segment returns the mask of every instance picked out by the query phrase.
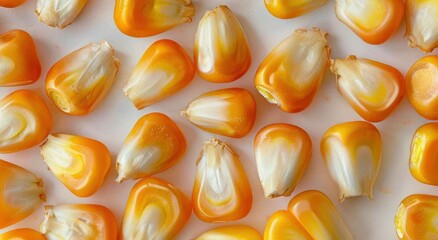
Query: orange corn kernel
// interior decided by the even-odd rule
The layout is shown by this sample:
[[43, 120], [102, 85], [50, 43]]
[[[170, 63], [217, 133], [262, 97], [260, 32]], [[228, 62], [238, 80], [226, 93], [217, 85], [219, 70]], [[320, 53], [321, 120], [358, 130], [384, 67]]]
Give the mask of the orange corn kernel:
[[317, 9], [325, 4], [328, 0], [302, 0], [298, 1], [282, 0], [264, 0], [265, 5], [268, 11], [274, 16], [278, 18], [285, 19], [294, 18], [308, 13]]
[[404, 3], [400, 0], [373, 0], [361, 1], [339, 0], [335, 0], [335, 11], [337, 18], [347, 26], [364, 41], [370, 44], [381, 44], [388, 40], [398, 28], [403, 18], [404, 12]]
[[290, 36], [277, 45], [267, 56], [261, 64], [258, 69], [255, 76], [255, 86], [260, 94], [270, 103], [276, 105], [283, 111], [293, 113], [300, 112], [309, 106], [317, 92], [324, 76], [325, 71], [328, 65], [330, 49], [326, 38], [328, 34], [317, 28], [310, 29], [312, 30], [298, 29]]
[[88, 197], [95, 193], [103, 183], [111, 165], [111, 155], [107, 147], [99, 141], [79, 136], [63, 134], [51, 134], [48, 139], [41, 147], [41, 154], [45, 162], [56, 177], [75, 195], [81, 197]]
[[231, 225], [233, 226], [228, 226], [218, 227], [210, 230], [204, 233], [195, 239], [196, 240], [252, 240], [263, 240], [262, 236], [253, 228], [248, 226], [242, 225]]
[[119, 30], [125, 34], [134, 37], [146, 37], [156, 35], [171, 29], [184, 23], [190, 23], [195, 13], [195, 9], [191, 1], [192, 0], [116, 0], [114, 12], [114, 21]]
[[116, 168], [118, 175], [116, 181], [121, 182], [126, 179], [136, 179], [150, 176], [169, 169], [180, 161], [186, 150], [186, 141], [184, 135], [174, 121], [167, 116], [161, 113], [149, 113], [139, 119], [129, 133], [117, 157]]
[[90, 239], [111, 240], [117, 240], [117, 220], [111, 211], [104, 206], [92, 204], [67, 204], [65, 205], [59, 205], [55, 206], [49, 205], [44, 206], [45, 218], [40, 226], [40, 230], [48, 240], [71, 239], [92, 240]]
[[239, 157], [232, 149], [229, 145], [215, 138], [212, 138], [206, 142], [197, 160], [197, 170], [192, 195], [192, 199], [194, 212], [199, 219], [205, 222], [224, 222], [237, 220], [246, 216], [249, 212], [252, 206], [252, 193], [250, 185], [243, 167], [240, 162]]
[[179, 190], [170, 184], [162, 180], [154, 178], [147, 178], [138, 182], [133, 188], [130, 193], [123, 218], [122, 229], [122, 239], [174, 239], [183, 228], [190, 218], [192, 210], [190, 200]]
[[281, 210], [274, 213], [269, 219], [266, 225], [264, 233], [264, 240], [294, 240], [298, 239], [303, 240], [313, 240], [306, 231], [290, 212], [283, 210]]
[[254, 98], [249, 91], [241, 88], [229, 88], [209, 92], [202, 95], [191, 101], [187, 107], [180, 113], [184, 116], [194, 125], [205, 131], [230, 137], [239, 138], [246, 136], [251, 130], [255, 122], [256, 110], [256, 103]]
[[17, 229], [6, 232], [2, 234], [0, 234], [0, 240], [46, 240], [46, 238], [39, 232], [35, 230], [28, 228], [19, 228], [21, 229]]
[[13, 8], [17, 7], [23, 4], [26, 0], [0, 0], [0, 7]]
[[295, 218], [313, 239], [323, 240], [333, 239], [352, 240], [353, 238], [348, 228], [343, 221], [333, 204], [327, 196], [321, 192], [314, 190], [309, 190], [301, 193], [295, 196], [290, 202], [288, 206], [288, 210]]
[[405, 0], [406, 6], [406, 36], [408, 39], [410, 47], [416, 47], [426, 53], [433, 51], [438, 45], [438, 25], [434, 23], [438, 17], [438, 1], [434, 0]]
[[[12, 30], [0, 35], [0, 64], [1, 68], [0, 77], [0, 86], [15, 86], [31, 84], [35, 82], [40, 78], [41, 72], [41, 67], [35, 44], [31, 36], [26, 32], [22, 30]], [[1, 0], [0, 1], [1, 6]]]
[[288, 124], [273, 124], [265, 127], [260, 130], [255, 137], [254, 144], [254, 150], [258, 173], [264, 192], [265, 197], [269, 198], [273, 198], [281, 196], [290, 196], [306, 170], [311, 158], [312, 144], [310, 137], [304, 130], [296, 126]]
[[0, 153], [11, 153], [30, 148], [41, 143], [48, 135], [52, 125], [52, 119], [48, 109], [42, 98], [33, 91], [25, 90], [17, 90], [0, 100]]
[[411, 174], [419, 181], [426, 184], [438, 185], [438, 178], [437, 174], [438, 168], [438, 123], [430, 123], [422, 126], [417, 129], [413, 137], [411, 145], [410, 163], [409, 165]]
[[46, 78], [46, 90], [49, 97], [61, 111], [71, 115], [84, 115], [92, 111], [105, 97], [111, 86], [119, 67], [119, 62], [115, 55], [114, 49], [105, 40], [98, 43], [91, 43], [69, 54], [54, 64], [48, 72]]
[[350, 56], [345, 59], [339, 59], [331, 60], [331, 65], [330, 69], [336, 76], [337, 89], [344, 98], [357, 113], [363, 118], [368, 121], [374, 122], [378, 122], [387, 118], [390, 114], [396, 108], [403, 98], [405, 93], [404, 78], [400, 71], [391, 66], [365, 58], [356, 58], [356, 56]]
[[251, 64], [251, 53], [248, 41], [241, 25], [238, 20], [227, 6], [221, 5], [211, 11], [207, 11], [202, 18], [199, 23], [195, 38], [194, 53], [195, 64], [199, 75], [204, 79], [211, 82], [220, 83], [232, 82], [242, 77], [247, 71]]
[[72, 23], [81, 12], [88, 1], [89, 0], [37, 0], [37, 7], [35, 11], [40, 21], [52, 27], [58, 27], [62, 29], [66, 27]]
[[438, 217], [438, 196], [415, 194], [405, 198], [400, 204], [395, 217], [395, 224], [397, 236], [401, 240], [427, 240], [438, 239], [438, 230], [436, 226], [436, 220]]
[[333, 180], [338, 184], [340, 191], [339, 198], [342, 202], [345, 198], [359, 196], [367, 196], [373, 200], [373, 187], [379, 172], [382, 152], [382, 142], [380, 134], [377, 128], [368, 122], [358, 121], [356, 122], [349, 122], [338, 124], [328, 129], [322, 138], [320, 147], [322, 156]]
[[417, 113], [423, 117], [432, 120], [438, 120], [438, 56], [426, 56], [417, 61], [409, 70], [406, 76], [406, 93], [411, 104]]
[[22, 220], [32, 214], [36, 208], [40, 205], [40, 203], [45, 201], [45, 194], [43, 180], [35, 176], [35, 175], [23, 168], [0, 159], [0, 171], [1, 169], [0, 180], [0, 229], [7, 227]]
[[131, 73], [123, 89], [124, 92], [133, 103], [137, 109], [142, 109], [155, 103], [177, 92], [189, 84], [195, 78], [195, 67], [190, 57], [184, 49], [177, 43], [171, 40], [165, 39], [156, 41], [147, 49]]

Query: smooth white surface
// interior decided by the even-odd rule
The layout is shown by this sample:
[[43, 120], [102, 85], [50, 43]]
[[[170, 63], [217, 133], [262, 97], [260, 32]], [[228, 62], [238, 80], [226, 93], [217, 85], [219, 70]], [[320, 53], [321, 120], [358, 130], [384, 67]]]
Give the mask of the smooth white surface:
[[[74, 23], [63, 30], [52, 28], [39, 22], [35, 13], [36, 1], [30, 0], [17, 9], [0, 9], [0, 33], [16, 28], [24, 29], [34, 37], [43, 68], [41, 79], [33, 85], [0, 89], [0, 98], [17, 89], [33, 89], [46, 99], [54, 118], [53, 132], [76, 134], [100, 140], [109, 147], [115, 159], [124, 139], [137, 119], [148, 112], [159, 111], [165, 113], [177, 122], [188, 140], [188, 149], [182, 161], [174, 167], [156, 176], [172, 183], [190, 196], [196, 169], [195, 162], [204, 142], [213, 136], [193, 126], [178, 114], [190, 100], [207, 91], [235, 86], [246, 88], [254, 94], [258, 105], [256, 123], [250, 134], [243, 139], [219, 138], [231, 144], [239, 155], [251, 183], [254, 197], [253, 208], [248, 216], [236, 222], [224, 224], [203, 224], [194, 214], [177, 239], [187, 240], [194, 238], [206, 230], [217, 226], [235, 224], [246, 224], [254, 227], [262, 233], [267, 219], [274, 211], [286, 208], [291, 197], [269, 200], [264, 198], [257, 174], [252, 145], [256, 132], [268, 123], [287, 122], [300, 126], [311, 135], [313, 143], [313, 156], [308, 169], [293, 195], [309, 189], [318, 189], [327, 194], [334, 203], [351, 231], [355, 239], [364, 240], [396, 239], [393, 218], [399, 203], [404, 197], [414, 193], [426, 193], [438, 195], [438, 188], [419, 183], [409, 174], [408, 163], [410, 142], [415, 129], [427, 121], [416, 114], [405, 98], [398, 108], [383, 122], [376, 124], [383, 138], [383, 156], [381, 170], [374, 189], [375, 201], [365, 198], [347, 199], [342, 204], [338, 204], [338, 188], [330, 178], [319, 151], [320, 139], [326, 129], [337, 123], [361, 119], [337, 92], [333, 75], [328, 71], [321, 87], [314, 101], [308, 109], [298, 114], [287, 114], [265, 101], [257, 92], [253, 85], [253, 77], [258, 66], [272, 48], [298, 28], [320, 27], [329, 33], [329, 41], [332, 48], [331, 58], [343, 58], [351, 54], [369, 58], [389, 64], [399, 69], [405, 74], [411, 65], [424, 54], [418, 50], [409, 48], [404, 37], [404, 23], [390, 40], [382, 45], [375, 46], [366, 44], [344, 25], [336, 19], [331, 1], [318, 10], [295, 19], [281, 20], [274, 17], [266, 10], [262, 0], [194, 1], [197, 13], [192, 23], [183, 25], [157, 36], [136, 39], [123, 35], [116, 27], [113, 20], [114, 0], [90, 0]], [[122, 87], [132, 69], [147, 47], [158, 39], [169, 38], [177, 41], [192, 55], [195, 32], [200, 18], [205, 11], [213, 8], [219, 4], [227, 4], [234, 12], [243, 26], [252, 49], [253, 63], [249, 71], [239, 80], [226, 84], [215, 84], [204, 81], [198, 77], [187, 87], [177, 94], [139, 112], [123, 94]], [[120, 70], [107, 97], [96, 110], [87, 116], [75, 117], [65, 115], [52, 104], [45, 95], [44, 84], [45, 73], [58, 59], [90, 42], [98, 41], [106, 39], [115, 49], [121, 61]], [[113, 167], [101, 190], [90, 198], [78, 198], [66, 189], [49, 171], [40, 156], [38, 147], [14, 154], [0, 155], [4, 159], [29, 169], [45, 181], [48, 204], [79, 203], [97, 203], [109, 207], [115, 214], [120, 224], [129, 192], [135, 182], [126, 181], [119, 185], [115, 181], [116, 175]], [[42, 205], [32, 216], [0, 232], [20, 227], [38, 227], [43, 218]]]

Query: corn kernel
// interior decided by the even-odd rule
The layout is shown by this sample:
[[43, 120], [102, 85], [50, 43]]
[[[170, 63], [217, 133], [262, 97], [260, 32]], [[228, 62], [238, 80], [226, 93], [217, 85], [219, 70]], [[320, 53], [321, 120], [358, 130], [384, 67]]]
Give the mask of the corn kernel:
[[48, 72], [46, 78], [46, 90], [49, 97], [61, 111], [71, 115], [84, 115], [94, 110], [107, 94], [111, 86], [119, 67], [119, 62], [115, 55], [114, 50], [105, 40], [98, 43], [91, 43], [67, 55], [52, 66]]
[[295, 196], [290, 202], [288, 206], [288, 210], [295, 218], [313, 239], [324, 240], [338, 239], [347, 240], [352, 240], [353, 238], [348, 228], [343, 221], [333, 204], [327, 196], [321, 192], [312, 190], [301, 193]]
[[251, 53], [248, 41], [241, 25], [238, 20], [227, 6], [221, 5], [211, 11], [207, 11], [202, 18], [199, 23], [195, 38], [194, 55], [195, 63], [199, 75], [204, 79], [211, 82], [219, 83], [232, 82], [242, 77], [247, 71], [251, 64]]
[[410, 163], [409, 165], [411, 174], [419, 181], [428, 184], [434, 185], [438, 185], [438, 178], [437, 174], [438, 168], [438, 123], [430, 123], [422, 126], [417, 129], [413, 137], [411, 145]]
[[306, 14], [317, 9], [323, 5], [328, 1], [326, 0], [302, 0], [298, 1], [282, 0], [264, 0], [265, 5], [268, 11], [274, 16], [278, 18], [284, 19], [293, 18]]
[[186, 23], [190, 23], [195, 13], [195, 9], [191, 1], [192, 0], [115, 0], [114, 19], [116, 25], [120, 31], [127, 35], [134, 37], [146, 37], [156, 35], [171, 29], [179, 25]]
[[174, 239], [183, 228], [189, 219], [192, 212], [190, 200], [179, 190], [167, 182], [153, 178], [145, 178], [137, 183], [133, 188], [130, 193], [123, 218], [121, 239]]
[[99, 141], [79, 136], [63, 134], [51, 134], [46, 142], [41, 147], [41, 155], [51, 171], [74, 195], [81, 197], [88, 197], [95, 193], [103, 183], [111, 165], [111, 155], [107, 147]]
[[40, 226], [40, 230], [48, 240], [59, 240], [63, 239], [78, 240], [92, 240], [96, 239], [109, 240], [117, 240], [117, 222], [115, 217], [109, 209], [104, 206], [92, 204], [66, 204], [57, 206], [47, 205], [44, 207], [45, 217]]
[[187, 107], [180, 113], [184, 116], [194, 125], [201, 129], [212, 133], [230, 137], [239, 138], [246, 136], [251, 130], [254, 124], [256, 112], [256, 102], [250, 92], [241, 88], [229, 88], [209, 92], [202, 95], [191, 101]]
[[242, 225], [231, 225], [233, 226], [228, 226], [218, 227], [210, 230], [204, 233], [195, 239], [196, 240], [219, 240], [217, 239], [224, 240], [263, 240], [263, 239], [259, 233], [253, 228], [248, 226]]
[[45, 193], [42, 179], [38, 178], [33, 174], [25, 169], [0, 159], [0, 167], [1, 171], [0, 178], [0, 229], [7, 227], [22, 220], [32, 214], [35, 210], [45, 199]]
[[252, 206], [252, 194], [250, 185], [238, 155], [233, 151], [229, 145], [215, 138], [213, 138], [206, 142], [197, 160], [197, 170], [192, 195], [192, 199], [194, 212], [198, 218], [205, 222], [224, 222], [237, 220], [246, 216], [249, 212]]
[[368, 122], [357, 121], [338, 124], [328, 129], [325, 133], [321, 141], [321, 154], [326, 163], [328, 169], [332, 178], [338, 185], [340, 190], [339, 198], [342, 202], [345, 198], [359, 196], [367, 196], [373, 200], [373, 187], [379, 171], [380, 167], [382, 151], [382, 142], [380, 134], [377, 128]]
[[81, 12], [88, 0], [37, 0], [37, 7], [35, 11], [38, 16], [39, 20], [49, 26], [54, 27], [58, 27], [62, 29], [66, 27], [72, 23]]
[[116, 181], [121, 182], [126, 179], [136, 179], [150, 176], [168, 169], [178, 163], [181, 159], [186, 149], [186, 141], [184, 135], [174, 121], [167, 116], [161, 113], [149, 113], [140, 118], [136, 123], [128, 135], [118, 155], [116, 166], [118, 176]]
[[22, 30], [12, 30], [0, 35], [0, 86], [15, 86], [31, 84], [35, 82], [40, 78], [41, 70], [41, 65], [37, 53], [35, 44], [31, 36], [26, 32]]
[[314, 240], [306, 231], [290, 212], [283, 210], [281, 210], [274, 213], [269, 219], [266, 225], [264, 233], [264, 240], [298, 240], [296, 239], [305, 240]]
[[373, 0], [361, 1], [339, 0], [335, 0], [335, 10], [337, 18], [347, 26], [364, 41], [370, 44], [381, 44], [388, 40], [397, 30], [403, 18], [404, 12], [404, 5], [403, 1], [397, 0]]
[[195, 78], [195, 69], [194, 64], [184, 49], [177, 43], [171, 40], [165, 39], [154, 42], [145, 52], [131, 73], [129, 78], [124, 87], [123, 90], [128, 97], [133, 103], [137, 109], [142, 109], [155, 103], [177, 92], [189, 84]]
[[425, 118], [432, 120], [438, 120], [438, 56], [426, 56], [417, 61], [409, 70], [406, 76], [406, 93], [410, 103], [418, 114]]
[[0, 0], [0, 7], [13, 8], [17, 7], [23, 4], [26, 0]]
[[400, 204], [396, 214], [394, 222], [395, 222], [396, 231], [397, 235], [400, 240], [427, 240], [438, 239], [438, 230], [436, 226], [436, 220], [438, 217], [438, 196], [415, 194], [405, 198]]
[[257, 134], [254, 141], [254, 150], [258, 173], [264, 192], [265, 197], [269, 198], [273, 198], [281, 196], [290, 196], [306, 170], [311, 157], [312, 147], [310, 136], [302, 129], [296, 126], [288, 124], [272, 124], [261, 129]]
[[345, 59], [339, 59], [331, 60], [331, 70], [336, 76], [337, 87], [339, 92], [356, 112], [363, 118], [368, 121], [377, 122], [384, 120], [390, 115], [402, 100], [405, 94], [404, 77], [398, 70], [391, 66], [371, 60], [363, 58], [357, 58], [354, 56], [350, 56]]
[[27, 228], [19, 228], [21, 229], [17, 229], [6, 232], [2, 234], [0, 234], [0, 240], [46, 240], [46, 238], [39, 232], [35, 230]]
[[255, 86], [260, 94], [270, 103], [277, 105], [283, 111], [293, 113], [300, 112], [309, 106], [318, 90], [322, 81], [328, 62], [330, 51], [326, 37], [326, 33], [317, 28], [314, 28], [310, 30], [298, 29], [290, 36], [277, 45], [267, 56], [257, 70], [255, 77]]
[[438, 25], [434, 23], [438, 17], [438, 1], [434, 0], [406, 0], [406, 36], [408, 40], [411, 47], [416, 47], [426, 53], [433, 51], [438, 45]]
[[17, 90], [0, 100], [0, 153], [11, 153], [30, 148], [41, 143], [48, 135], [52, 125], [52, 119], [49, 111], [46, 105], [39, 95], [32, 91], [26, 90]]

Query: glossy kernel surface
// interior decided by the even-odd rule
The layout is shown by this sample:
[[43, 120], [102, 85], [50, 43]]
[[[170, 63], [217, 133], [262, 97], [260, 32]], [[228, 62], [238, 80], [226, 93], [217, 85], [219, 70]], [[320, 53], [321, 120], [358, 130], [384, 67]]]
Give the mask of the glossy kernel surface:
[[388, 40], [397, 30], [404, 16], [404, 5], [403, 1], [397, 0], [372, 0], [362, 1], [340, 0], [335, 0], [335, 11], [337, 18], [347, 26], [364, 41], [370, 44], [381, 44]]
[[335, 74], [337, 87], [338, 91], [353, 109], [363, 118], [368, 121], [375, 122], [383, 121], [392, 113], [402, 100], [405, 94], [405, 81], [403, 76], [400, 71], [393, 67], [373, 60], [362, 58], [358, 58], [355, 56], [350, 56], [344, 59], [339, 59], [331, 60], [331, 65], [330, 70]]
[[438, 217], [438, 197], [436, 196], [419, 194], [414, 194], [403, 199], [399, 206], [394, 220], [398, 239], [403, 240], [430, 240], [438, 238], [438, 230], [436, 226], [436, 220]]
[[320, 147], [322, 156], [326, 163], [327, 168], [333, 180], [338, 184], [339, 190], [339, 198], [342, 202], [346, 197], [367, 196], [373, 200], [373, 188], [379, 172], [380, 168], [382, 152], [382, 140], [378, 129], [373, 125], [367, 122], [359, 121], [355, 122], [349, 122], [338, 124], [328, 129], [323, 136], [321, 142]]
[[310, 137], [306, 131], [294, 125], [277, 123], [269, 125], [261, 129], [256, 135], [254, 141], [254, 151], [257, 169], [260, 181], [264, 190], [265, 197], [272, 198], [283, 196], [289, 196], [298, 184], [304, 174], [311, 159], [312, 145]]
[[132, 189], [130, 193], [123, 218], [122, 229], [122, 239], [174, 239], [183, 228], [190, 218], [192, 210], [190, 200], [179, 190], [169, 183], [159, 179], [153, 178], [145, 178], [137, 183]]
[[264, 0], [265, 5], [268, 11], [274, 16], [278, 18], [285, 19], [294, 18], [306, 14], [315, 10], [324, 5], [328, 0], [301, 0], [297, 1], [283, 0]]
[[184, 88], [194, 79], [196, 71], [194, 64], [187, 52], [177, 43], [168, 39], [163, 39], [155, 42], [148, 48], [136, 65], [130, 75], [123, 89], [124, 92], [133, 103], [137, 109], [142, 109], [162, 100], [174, 94]]
[[438, 120], [438, 56], [431, 55], [433, 56], [427, 56], [422, 58], [413, 64], [413, 65], [409, 70], [406, 76], [406, 93], [410, 103], [417, 113], [423, 117], [430, 120]]
[[410, 159], [409, 163], [410, 171], [414, 178], [421, 182], [432, 185], [438, 185], [438, 178], [437, 174], [438, 168], [438, 123], [430, 123], [421, 126], [416, 130], [412, 139], [410, 154]]
[[0, 75], [0, 86], [17, 86], [31, 84], [35, 82], [40, 78], [41, 72], [41, 66], [33, 38], [26, 32], [22, 30], [14, 29], [16, 30], [11, 30], [0, 35], [0, 64], [1, 68]]

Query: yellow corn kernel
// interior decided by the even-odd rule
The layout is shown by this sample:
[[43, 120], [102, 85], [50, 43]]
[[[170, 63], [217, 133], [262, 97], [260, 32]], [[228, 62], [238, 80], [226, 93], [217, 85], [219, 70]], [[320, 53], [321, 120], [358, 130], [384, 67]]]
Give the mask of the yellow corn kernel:
[[205, 222], [224, 222], [237, 220], [246, 216], [249, 212], [252, 206], [252, 193], [250, 185], [243, 167], [240, 162], [239, 157], [232, 149], [229, 145], [215, 138], [212, 138], [206, 142], [196, 162], [197, 170], [192, 195], [192, 199], [194, 212], [198, 218]]
[[0, 0], [0, 7], [13, 8], [14, 8], [19, 6], [25, 2], [25, 0]]
[[237, 80], [245, 74], [251, 65], [251, 53], [248, 41], [241, 25], [238, 20], [227, 6], [221, 5], [211, 11], [207, 11], [200, 21], [198, 27], [195, 37], [194, 54], [195, 63], [199, 75], [204, 79], [211, 82], [220, 83], [231, 82]]
[[288, 210], [295, 218], [313, 239], [324, 240], [337, 239], [348, 240], [352, 240], [353, 238], [348, 228], [343, 221], [333, 204], [327, 196], [321, 192], [314, 190], [310, 190], [301, 193], [295, 196], [290, 202], [288, 206]]
[[49, 26], [54, 27], [58, 27], [62, 29], [66, 27], [72, 23], [81, 12], [88, 0], [37, 0], [37, 7], [35, 11], [38, 16], [39, 20]]
[[317, 9], [323, 5], [328, 1], [326, 0], [301, 0], [297, 1], [283, 0], [264, 0], [265, 5], [268, 11], [274, 16], [278, 18], [284, 19], [293, 18], [306, 14]]
[[180, 45], [172, 40], [165, 39], [156, 41], [147, 49], [131, 73], [123, 89], [124, 92], [133, 103], [137, 109], [142, 109], [155, 103], [177, 92], [189, 84], [195, 78], [195, 67], [190, 57]]
[[406, 76], [406, 93], [409, 100], [415, 111], [423, 117], [432, 120], [438, 120], [438, 56], [426, 56], [417, 61], [409, 70]]
[[109, 209], [101, 205], [89, 204], [66, 204], [57, 206], [47, 205], [44, 207], [45, 217], [40, 226], [40, 230], [45, 236], [49, 240], [71, 239], [72, 240], [92, 240], [96, 239], [109, 240], [117, 240], [117, 222], [115, 217]]
[[408, 40], [411, 47], [416, 47], [426, 53], [433, 51], [438, 45], [438, 25], [433, 22], [438, 18], [438, 1], [434, 0], [406, 0], [406, 36]]
[[192, 210], [190, 200], [179, 190], [170, 184], [162, 180], [154, 178], [147, 178], [138, 182], [133, 188], [130, 193], [123, 218], [122, 229], [122, 239], [174, 239], [183, 228], [190, 218]]
[[0, 159], [0, 168], [1, 172], [0, 177], [0, 229], [7, 227], [22, 220], [32, 214], [36, 208], [40, 205], [41, 202], [45, 201], [45, 193], [42, 179], [36, 177], [35, 175], [23, 168]]
[[231, 225], [233, 226], [228, 226], [218, 227], [210, 230], [202, 234], [194, 240], [219, 240], [217, 239], [224, 240], [263, 240], [262, 236], [253, 228], [248, 226], [242, 225]]
[[273, 198], [281, 196], [290, 196], [306, 170], [311, 157], [312, 147], [312, 143], [309, 135], [302, 129], [296, 126], [288, 124], [273, 124], [265, 127], [260, 130], [255, 137], [254, 144], [254, 150], [258, 173], [264, 192], [265, 197], [269, 198]]
[[161, 113], [149, 113], [139, 119], [129, 133], [117, 157], [116, 168], [118, 175], [116, 181], [121, 182], [126, 179], [136, 179], [150, 176], [166, 170], [170, 168], [179, 162], [186, 150], [186, 141], [184, 135], [174, 121], [167, 116]]
[[377, 128], [368, 122], [358, 121], [356, 122], [349, 122], [338, 124], [328, 129], [323, 136], [321, 142], [321, 153], [332, 179], [338, 184], [340, 191], [339, 198], [342, 202], [346, 197], [367, 196], [373, 200], [373, 187], [379, 172], [382, 152], [382, 142], [380, 134]]
[[239, 138], [246, 136], [251, 130], [254, 124], [256, 113], [256, 103], [254, 98], [249, 91], [241, 88], [229, 88], [209, 92], [202, 95], [191, 101], [185, 109], [180, 113], [184, 116], [193, 124], [199, 128], [205, 131], [230, 137]]
[[277, 45], [267, 56], [261, 64], [258, 69], [255, 76], [255, 86], [260, 94], [269, 102], [276, 105], [283, 111], [293, 113], [300, 112], [309, 106], [318, 90], [322, 81], [328, 62], [330, 51], [326, 37], [326, 33], [317, 28], [314, 28], [310, 30], [298, 29], [290, 36]]
[[356, 56], [350, 56], [345, 59], [339, 59], [331, 60], [331, 65], [330, 70], [336, 75], [337, 88], [340, 93], [349, 104], [361, 117], [368, 121], [374, 122], [378, 122], [387, 118], [390, 114], [396, 108], [403, 98], [405, 93], [404, 78], [400, 71], [391, 66], [365, 58], [356, 58]]
[[71, 115], [84, 115], [92, 111], [102, 100], [106, 95], [111, 86], [119, 67], [119, 62], [115, 55], [114, 50], [105, 40], [98, 43], [91, 43], [67, 55], [52, 66], [48, 72], [46, 78], [46, 90], [49, 97], [61, 111]]
[[298, 240], [296, 239], [305, 240], [313, 240], [306, 231], [294, 217], [292, 214], [285, 210], [281, 210], [274, 213], [269, 219], [266, 225], [264, 233], [264, 240], [280, 240], [278, 239], [287, 240]]
[[45, 162], [56, 177], [75, 195], [81, 197], [88, 197], [95, 193], [103, 183], [111, 165], [111, 154], [106, 146], [100, 142], [95, 140], [79, 136], [63, 134], [51, 134], [46, 142], [41, 147], [41, 154]]
[[0, 153], [11, 153], [30, 148], [41, 143], [48, 135], [52, 125], [52, 119], [49, 111], [46, 105], [40, 96], [33, 91], [25, 90], [17, 90], [0, 100]]
[[46, 240], [46, 238], [39, 232], [35, 230], [28, 228], [19, 228], [21, 229], [17, 229], [6, 232], [2, 234], [0, 234], [0, 240]]
[[397, 211], [394, 222], [395, 222], [396, 231], [397, 235], [400, 240], [427, 240], [438, 239], [438, 230], [436, 226], [436, 220], [438, 217], [438, 197], [436, 196], [419, 194], [415, 194], [407, 197], [401, 202]]
[[413, 176], [419, 181], [423, 183], [434, 185], [438, 185], [438, 177], [436, 173], [438, 172], [438, 123], [430, 123], [422, 126], [417, 129], [413, 137], [411, 145], [410, 162], [410, 171]]
[[397, 0], [372, 0], [362, 1], [340, 0], [335, 0], [335, 12], [338, 19], [342, 22], [364, 41], [370, 44], [381, 44], [388, 40], [398, 28], [404, 16], [404, 5], [403, 1]]
[[[31, 84], [37, 81], [40, 77], [41, 71], [41, 67], [35, 44], [31, 36], [26, 32], [22, 30], [12, 30], [0, 35], [0, 64], [1, 68], [0, 75], [0, 86], [15, 86]], [[0, 1], [1, 6], [1, 0]]]
[[134, 37], [146, 37], [155, 35], [164, 32], [184, 23], [190, 23], [195, 13], [195, 8], [190, 0], [115, 0], [114, 21], [119, 30], [125, 34]]

